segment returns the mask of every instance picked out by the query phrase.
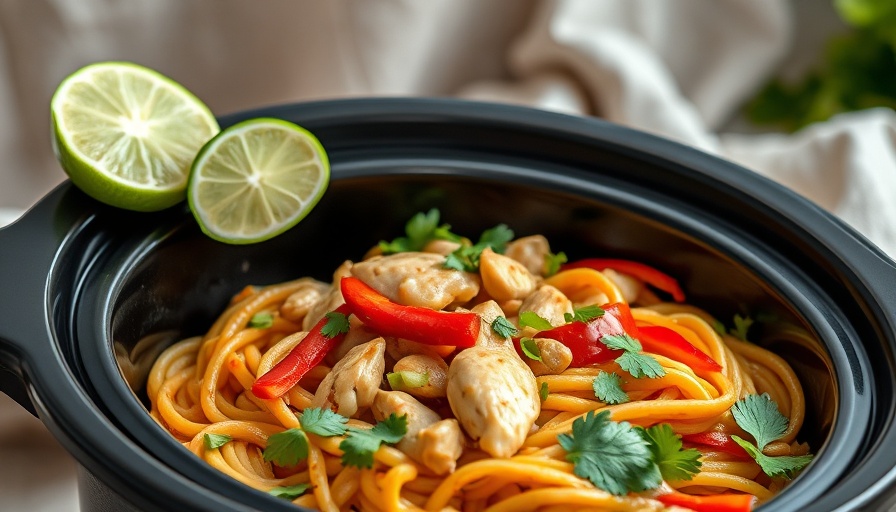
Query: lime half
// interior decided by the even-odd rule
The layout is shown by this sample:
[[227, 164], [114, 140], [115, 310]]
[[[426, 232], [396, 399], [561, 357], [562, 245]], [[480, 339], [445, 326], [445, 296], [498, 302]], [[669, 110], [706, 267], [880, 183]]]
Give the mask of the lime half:
[[155, 71], [128, 62], [105, 62], [85, 66], [62, 81], [54, 95], [51, 104], [54, 150], [63, 168], [76, 186], [100, 201], [123, 208], [140, 211], [155, 211], [174, 205], [184, 199], [190, 166], [199, 149], [220, 130], [216, 119], [206, 106], [182, 86]]
[[292, 123], [272, 118], [258, 118], [245, 121], [225, 129], [203, 147], [193, 164], [188, 190], [188, 202], [202, 230], [213, 239], [232, 244], [243, 244], [259, 242], [273, 237], [296, 225], [317, 203], [329, 184], [329, 162], [323, 147], [310, 132]]

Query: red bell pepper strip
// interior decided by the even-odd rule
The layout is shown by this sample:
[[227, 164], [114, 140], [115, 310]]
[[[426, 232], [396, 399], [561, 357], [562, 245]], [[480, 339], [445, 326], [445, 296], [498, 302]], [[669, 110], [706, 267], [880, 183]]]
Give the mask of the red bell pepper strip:
[[619, 259], [589, 258], [561, 265], [562, 270], [577, 268], [590, 268], [600, 271], [608, 268], [634, 277], [670, 294], [676, 302], [685, 302], [685, 295], [676, 279], [648, 265], [630, 260]]
[[430, 345], [447, 345], [465, 348], [474, 346], [478, 337], [481, 324], [481, 318], [475, 313], [439, 311], [423, 307], [402, 305], [393, 302], [356, 277], [344, 277], [340, 284], [342, 295], [353, 314], [372, 330], [383, 336], [393, 336]]
[[662, 326], [645, 325], [638, 327], [637, 339], [642, 343], [643, 350], [665, 356], [685, 364], [697, 372], [719, 372], [723, 368], [709, 356], [697, 348], [676, 331]]
[[587, 323], [578, 321], [568, 323], [558, 327], [537, 333], [535, 337], [555, 339], [570, 348], [573, 357], [570, 366], [577, 367], [601, 363], [613, 360], [622, 355], [623, 351], [610, 349], [600, 341], [603, 336], [628, 334], [636, 338], [638, 329], [627, 305], [623, 303], [615, 303], [602, 306], [604, 314], [591, 320]]
[[653, 498], [667, 506], [676, 506], [690, 509], [696, 512], [750, 512], [757, 500], [753, 495], [747, 494], [724, 493], [724, 494], [700, 496], [673, 491], [673, 492], [659, 495]]
[[[256, 379], [251, 391], [259, 398], [266, 399], [278, 398], [295, 386], [308, 371], [318, 365], [329, 352], [343, 340], [345, 334], [341, 333], [329, 338], [322, 333], [323, 328], [330, 319], [324, 316], [307, 334], [285, 357], [267, 372]], [[349, 307], [343, 304], [334, 311], [346, 315], [350, 313]]]
[[715, 451], [719, 451], [727, 453], [740, 458], [751, 459], [750, 455], [728, 435], [721, 431], [711, 430], [713, 431], [682, 435], [682, 441], [689, 444], [711, 447]]

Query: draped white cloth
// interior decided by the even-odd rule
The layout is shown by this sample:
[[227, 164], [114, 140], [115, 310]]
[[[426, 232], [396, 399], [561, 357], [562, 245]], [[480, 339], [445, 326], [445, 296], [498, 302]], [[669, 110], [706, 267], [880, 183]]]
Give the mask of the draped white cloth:
[[[10, 221], [65, 178], [50, 150], [48, 104], [54, 89], [67, 74], [88, 63], [103, 60], [130, 60], [155, 68], [187, 86], [219, 114], [276, 103], [347, 96], [452, 96], [528, 105], [578, 115], [590, 115], [658, 134], [727, 158], [782, 183], [843, 218], [890, 254], [896, 255], [896, 129], [894, 112], [882, 109], [845, 114], [792, 135], [762, 133], [740, 120], [741, 106], [776, 72], [794, 77], [812, 65], [826, 37], [843, 29], [828, 3], [811, 0], [357, 0], [266, 0], [262, 3], [231, 0], [0, 0], [0, 155], [0, 225]], [[3, 396], [0, 400], [0, 487], [3, 510], [77, 510], [73, 461], [35, 421]]]

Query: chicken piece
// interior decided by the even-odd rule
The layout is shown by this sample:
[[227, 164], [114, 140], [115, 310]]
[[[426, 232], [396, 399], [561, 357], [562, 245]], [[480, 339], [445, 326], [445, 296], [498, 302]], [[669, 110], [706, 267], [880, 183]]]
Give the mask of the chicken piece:
[[420, 461], [438, 475], [452, 473], [455, 469], [457, 461], [462, 454], [465, 442], [463, 433], [457, 420], [451, 418], [441, 420], [421, 430], [417, 435], [417, 439], [420, 455]]
[[499, 302], [515, 299], [521, 299], [532, 293], [537, 283], [536, 278], [523, 264], [504, 255], [495, 253], [491, 248], [485, 248], [480, 255], [480, 272], [483, 287], [492, 298]]
[[331, 370], [319, 386], [312, 401], [312, 407], [329, 408], [346, 417], [353, 417], [359, 409], [371, 405], [382, 381], [385, 364], [385, 340], [380, 337], [351, 349]]
[[352, 267], [351, 273], [394, 302], [405, 305], [419, 306], [439, 310], [451, 305], [463, 304], [476, 296], [480, 288], [480, 279], [476, 274], [444, 268], [445, 256], [433, 253], [413, 252], [405, 252], [370, 259], [356, 264]]
[[479, 315], [482, 321], [482, 323], [475, 346], [489, 346], [500, 347], [507, 346], [513, 349], [511, 340], [500, 335], [491, 328], [492, 323], [499, 317], [503, 316], [503, 311], [499, 305], [494, 301], [486, 301], [472, 308], [470, 311]]
[[541, 404], [534, 375], [516, 353], [509, 339], [500, 336], [491, 329], [491, 322], [503, 313], [495, 301], [488, 301], [473, 308], [484, 320], [476, 346], [461, 351], [450, 364], [448, 373], [447, 396], [452, 410], [463, 428], [472, 439], [479, 442], [480, 448], [494, 457], [510, 457], [518, 450], [525, 440], [540, 412]]
[[509, 318], [518, 315], [523, 301], [519, 299], [511, 299], [513, 300], [504, 301], [500, 303], [501, 308], [504, 312], [504, 316]]
[[570, 349], [559, 341], [547, 338], [532, 338], [539, 351], [541, 361], [525, 358], [526, 363], [532, 371], [535, 376], [548, 375], [556, 375], [561, 373], [568, 368], [572, 361], [572, 353]]
[[522, 237], [508, 243], [504, 252], [505, 255], [521, 263], [534, 275], [544, 276], [546, 267], [546, 259], [550, 252], [550, 248], [548, 240], [543, 235], [531, 235], [533, 236]]
[[312, 306], [307, 313], [303, 321], [303, 330], [310, 331], [317, 322], [329, 312], [334, 310], [345, 303], [340, 288], [340, 280], [344, 277], [351, 275], [352, 261], [346, 261], [337, 268], [333, 275], [333, 281], [325, 295]]
[[301, 286], [286, 299], [279, 309], [281, 317], [294, 322], [301, 322], [315, 304], [317, 304], [329, 290], [327, 283], [320, 282], [306, 277], [302, 282]]
[[408, 394], [398, 391], [380, 391], [376, 395], [371, 409], [378, 420], [383, 420], [391, 414], [407, 415], [407, 434], [396, 444], [397, 448], [415, 460], [421, 463], [438, 475], [448, 474], [454, 471], [457, 460], [463, 452], [464, 438], [456, 419], [443, 419], [436, 413]]
[[[343, 339], [330, 353], [326, 355], [326, 360], [331, 366], [345, 357], [350, 350], [355, 347], [379, 337], [379, 335], [365, 326], [362, 321], [353, 315], [348, 316], [350, 328]], [[387, 340], [387, 347], [389, 341]]]
[[535, 313], [549, 322], [552, 326], [557, 327], [566, 323], [565, 314], [573, 314], [573, 304], [563, 293], [553, 286], [547, 285], [541, 285], [536, 291], [525, 298], [520, 306], [519, 311], [522, 312], [530, 311]]
[[401, 389], [407, 393], [419, 398], [436, 398], [445, 397], [447, 393], [447, 378], [448, 366], [442, 358], [435, 355], [412, 354], [397, 361], [393, 368], [393, 372], [412, 372], [427, 375], [427, 383], [422, 386], [411, 388]]

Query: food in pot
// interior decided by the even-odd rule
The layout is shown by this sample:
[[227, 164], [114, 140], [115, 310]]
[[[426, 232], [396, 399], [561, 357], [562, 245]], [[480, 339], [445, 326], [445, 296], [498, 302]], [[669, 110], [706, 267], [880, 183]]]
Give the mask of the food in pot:
[[563, 509], [662, 510], [673, 506], [700, 511], [746, 510], [773, 497], [812, 460], [807, 445], [796, 440], [804, 418], [804, 394], [795, 373], [783, 359], [748, 340], [749, 320], [740, 316], [728, 331], [707, 313], [688, 303], [675, 278], [642, 263], [596, 257], [568, 263], [540, 234], [518, 238], [504, 225], [485, 231], [475, 243], [452, 233], [434, 210], [411, 219], [406, 236], [380, 243], [359, 261], [345, 261], [327, 284], [310, 278], [241, 290], [204, 335], [177, 342], [159, 357], [146, 384], [155, 420], [194, 453], [240, 482], [308, 507], [324, 510], [546, 510]]

